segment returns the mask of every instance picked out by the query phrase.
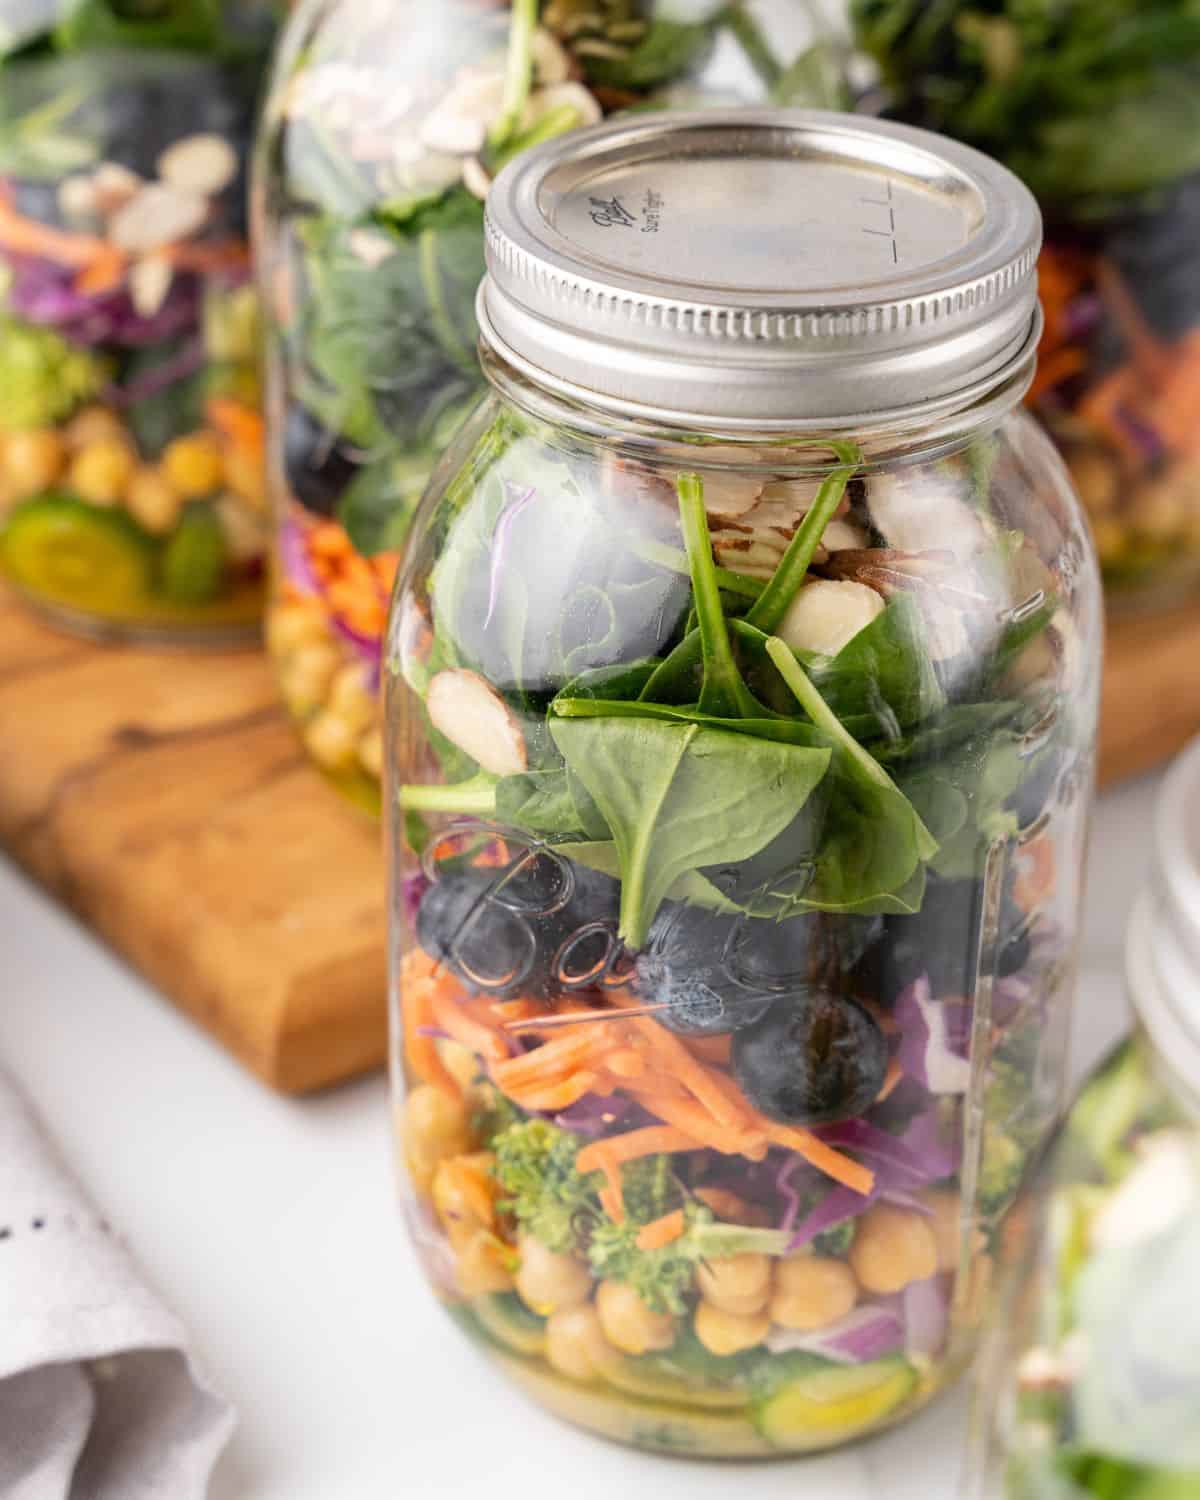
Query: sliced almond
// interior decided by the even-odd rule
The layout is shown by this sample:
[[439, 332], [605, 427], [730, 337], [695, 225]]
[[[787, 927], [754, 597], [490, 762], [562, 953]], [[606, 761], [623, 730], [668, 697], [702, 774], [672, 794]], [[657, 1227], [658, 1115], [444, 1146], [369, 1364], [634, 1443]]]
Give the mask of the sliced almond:
[[834, 517], [826, 526], [821, 538], [821, 543], [827, 552], [867, 548], [868, 538], [865, 531], [851, 522]]
[[565, 82], [570, 78], [571, 68], [570, 56], [554, 35], [543, 26], [538, 26], [532, 40], [532, 53], [536, 77], [541, 84], [550, 85]]
[[710, 471], [702, 473], [705, 511], [711, 516], [730, 517], [742, 517], [756, 506], [763, 493], [763, 481], [747, 474], [733, 472]]
[[577, 82], [562, 82], [535, 90], [528, 101], [522, 115], [521, 124], [523, 129], [528, 129], [552, 112], [568, 107], [574, 111], [576, 128], [596, 123], [602, 118], [602, 109], [595, 97], [585, 86]]
[[158, 174], [164, 182], [179, 190], [211, 197], [220, 193], [235, 180], [238, 170], [238, 156], [228, 141], [215, 133], [201, 133], [181, 139], [161, 153], [157, 161]]
[[481, 201], [485, 200], [490, 189], [492, 179], [478, 157], [469, 157], [462, 164], [462, 180], [464, 185], [471, 194]]
[[793, 649], [810, 651], [829, 657], [837, 655], [840, 650], [884, 610], [884, 600], [872, 589], [862, 583], [816, 579], [802, 587], [782, 619], [777, 634]]
[[128, 274], [128, 284], [130, 297], [136, 312], [144, 318], [150, 318], [159, 311], [167, 297], [172, 282], [173, 272], [169, 261], [162, 255], [149, 255], [138, 260], [131, 267]]
[[152, 183], [142, 188], [110, 221], [109, 236], [116, 248], [135, 254], [156, 249], [188, 238], [203, 226], [208, 214], [208, 200], [197, 194], [183, 192], [166, 184]]
[[445, 152], [427, 151], [408, 169], [408, 180], [416, 187], [439, 191], [452, 186], [462, 178], [464, 165], [462, 157]]
[[395, 242], [386, 235], [376, 230], [361, 227], [352, 229], [348, 237], [348, 243], [354, 255], [361, 261], [372, 268], [376, 267], [393, 254], [396, 248]]
[[986, 536], [977, 516], [960, 496], [960, 487], [952, 481], [930, 476], [879, 474], [870, 479], [868, 502], [872, 520], [891, 548], [914, 552], [934, 549], [951, 550], [958, 559], [969, 557], [986, 544]]
[[493, 688], [478, 673], [463, 669], [450, 669], [437, 673], [431, 680], [426, 697], [426, 706], [432, 724], [448, 739], [476, 761], [483, 770], [500, 776], [518, 774], [527, 768], [527, 750], [517, 719]]
[[100, 214], [100, 201], [93, 175], [78, 175], [64, 179], [58, 187], [57, 196], [60, 210], [68, 220], [78, 222], [92, 219]]
[[428, 149], [453, 155], [475, 155], [484, 147], [489, 127], [499, 115], [503, 107], [505, 85], [503, 75], [489, 72], [481, 76], [462, 79], [423, 121], [420, 134], [422, 142]]
[[96, 209], [104, 218], [111, 218], [133, 199], [145, 184], [143, 179], [129, 168], [115, 162], [104, 162], [93, 172], [92, 181], [95, 197]]

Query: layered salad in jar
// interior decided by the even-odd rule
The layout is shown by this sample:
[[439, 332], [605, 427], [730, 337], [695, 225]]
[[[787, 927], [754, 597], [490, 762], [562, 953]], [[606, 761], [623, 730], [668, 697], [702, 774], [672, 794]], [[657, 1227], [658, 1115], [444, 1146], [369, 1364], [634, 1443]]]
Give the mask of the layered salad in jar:
[[404, 942], [398, 974], [399, 1144], [409, 1183], [409, 1215], [430, 1276], [459, 1320], [548, 1406], [584, 1426], [645, 1448], [708, 1455], [768, 1455], [828, 1447], [895, 1421], [927, 1400], [961, 1369], [987, 1301], [995, 1237], [1057, 1106], [1079, 811], [1087, 796], [1093, 679], [1080, 654], [1071, 600], [1087, 558], [1070, 522], [1022, 531], [1035, 435], [976, 438], [930, 457], [877, 461], [854, 442], [687, 443], [606, 448], [508, 410], [462, 435], [395, 604], [391, 645], [393, 837], [406, 851], [393, 896]]
[[735, 0], [680, 4], [672, 0], [409, 0], [404, 4], [357, 2], [299, 12], [281, 49], [259, 157], [265, 222], [258, 246], [275, 392], [271, 437], [279, 535], [276, 593], [267, 625], [283, 693], [312, 757], [339, 788], [366, 809], [378, 811], [381, 762], [379, 663], [391, 585], [417, 502], [434, 466], [483, 388], [476, 356], [475, 296], [484, 271], [483, 201], [497, 171], [528, 148], [617, 112], [762, 102], [836, 104], [842, 94], [838, 60], [807, 7]]
[[245, 164], [272, 16], [242, 6], [235, 14], [183, 3], [136, 17], [98, 0], [39, 11], [40, 25], [8, 37], [0, 68], [0, 574], [52, 621], [87, 633], [180, 642], [252, 636], [261, 612], [268, 523], [258, 375], [258, 320], [244, 223]]

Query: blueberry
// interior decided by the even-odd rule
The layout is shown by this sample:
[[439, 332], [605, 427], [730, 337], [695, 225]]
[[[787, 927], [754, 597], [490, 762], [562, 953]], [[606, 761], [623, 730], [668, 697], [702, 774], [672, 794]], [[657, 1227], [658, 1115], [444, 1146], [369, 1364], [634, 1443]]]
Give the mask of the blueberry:
[[797, 1125], [809, 1125], [853, 1118], [869, 1108], [881, 1090], [888, 1062], [888, 1045], [877, 1022], [864, 1007], [850, 997], [822, 989], [811, 989], [780, 999], [757, 1024], [734, 1035], [732, 1050], [733, 1075], [745, 1095], [758, 1110], [777, 1121]]
[[[923, 974], [928, 976], [934, 995], [970, 995], [974, 992], [982, 916], [983, 886], [980, 880], [964, 879], [949, 880], [930, 876], [920, 912], [913, 915], [888, 918], [885, 935], [869, 960], [881, 998], [891, 1003], [903, 988]], [[1013, 899], [1011, 873], [1003, 888], [998, 941], [994, 950], [981, 954], [981, 971], [1002, 978], [1019, 970], [1028, 960], [1031, 939], [1029, 919]]]
[[774, 995], [757, 984], [743, 982], [730, 955], [739, 938], [739, 921], [703, 909], [670, 902], [662, 907], [651, 926], [646, 945], [636, 959], [634, 984], [638, 997], [647, 1003], [664, 1007], [654, 1017], [672, 1031], [685, 1035], [713, 1035], [731, 1032], [756, 1023], [771, 1005]]
[[306, 509], [323, 516], [333, 516], [340, 499], [359, 470], [359, 464], [346, 450], [343, 440], [336, 434], [330, 432], [302, 406], [294, 403], [288, 407], [284, 435], [284, 468], [290, 492]]
[[549, 854], [533, 852], [520, 855], [506, 868], [443, 868], [425, 891], [417, 913], [416, 932], [421, 947], [471, 987], [502, 999], [520, 993], [542, 997], [584, 986], [590, 976], [598, 974], [614, 950], [620, 890], [614, 880]]

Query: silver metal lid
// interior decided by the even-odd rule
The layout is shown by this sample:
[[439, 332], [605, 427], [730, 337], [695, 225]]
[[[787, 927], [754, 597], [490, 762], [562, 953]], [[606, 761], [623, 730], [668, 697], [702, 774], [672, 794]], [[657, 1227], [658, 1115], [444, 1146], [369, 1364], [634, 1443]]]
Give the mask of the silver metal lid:
[[926, 131], [827, 112], [781, 109], [632, 116], [558, 138], [522, 154], [499, 175], [486, 202], [487, 275], [479, 293], [479, 320], [485, 343], [537, 383], [584, 403], [674, 423], [772, 430], [840, 426], [917, 411], [931, 415], [965, 405], [1032, 369], [1039, 325], [1035, 274], [1042, 227], [1035, 200], [1014, 175], [980, 153]]
[[1137, 901], [1131, 921], [1126, 951], [1126, 968], [1133, 1005], [1153, 1044], [1164, 1069], [1184, 1084], [1200, 1103], [1200, 740], [1196, 740], [1173, 764], [1159, 793], [1154, 822], [1154, 854], [1150, 886]]

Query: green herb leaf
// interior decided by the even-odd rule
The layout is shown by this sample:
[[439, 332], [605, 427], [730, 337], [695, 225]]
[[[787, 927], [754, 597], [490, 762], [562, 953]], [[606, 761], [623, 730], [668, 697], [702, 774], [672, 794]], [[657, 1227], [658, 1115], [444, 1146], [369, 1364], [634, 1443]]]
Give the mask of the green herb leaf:
[[565, 761], [592, 797], [614, 836], [622, 879], [621, 934], [635, 948], [643, 944], [655, 912], [677, 878], [704, 865], [749, 858], [791, 823], [827, 770], [829, 750], [783, 745], [705, 728], [639, 719], [550, 719], [550, 732]]

